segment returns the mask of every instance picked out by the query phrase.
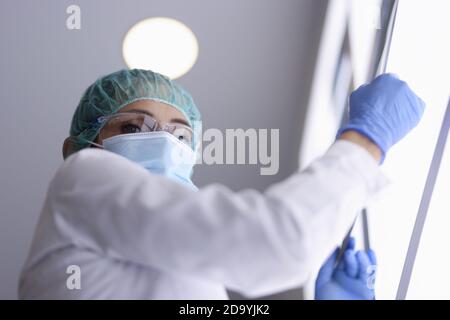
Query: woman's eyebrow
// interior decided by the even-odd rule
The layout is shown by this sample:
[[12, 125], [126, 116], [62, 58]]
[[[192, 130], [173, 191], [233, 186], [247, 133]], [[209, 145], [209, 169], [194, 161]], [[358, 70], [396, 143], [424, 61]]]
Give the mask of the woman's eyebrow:
[[173, 118], [169, 121], [172, 123], [177, 123], [185, 125], [189, 127], [191, 127], [189, 123], [185, 120], [180, 118]]
[[[150, 112], [146, 110], [136, 109], [131, 109], [123, 112], [127, 113], [125, 112], [132, 113], [139, 113], [146, 114], [152, 117], [154, 117], [154, 115]], [[172, 118], [169, 122], [173, 123], [177, 123], [185, 125], [189, 127], [191, 127], [189, 123], [185, 120], [181, 118]]]
[[125, 113], [139, 113], [146, 114], [152, 117], [154, 117], [154, 115], [150, 112], [146, 110], [136, 109], [129, 109], [131, 110], [123, 111]]

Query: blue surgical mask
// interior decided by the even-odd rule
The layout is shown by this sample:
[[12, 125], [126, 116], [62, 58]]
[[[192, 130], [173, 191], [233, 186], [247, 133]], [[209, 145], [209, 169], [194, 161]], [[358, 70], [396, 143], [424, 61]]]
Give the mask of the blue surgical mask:
[[125, 157], [130, 160], [139, 164], [151, 172], [171, 178], [192, 188], [198, 190], [191, 180], [192, 173], [195, 162], [195, 152], [187, 145], [183, 143], [171, 134], [163, 131], [150, 132], [119, 135], [103, 140], [103, 149], [110, 151]]

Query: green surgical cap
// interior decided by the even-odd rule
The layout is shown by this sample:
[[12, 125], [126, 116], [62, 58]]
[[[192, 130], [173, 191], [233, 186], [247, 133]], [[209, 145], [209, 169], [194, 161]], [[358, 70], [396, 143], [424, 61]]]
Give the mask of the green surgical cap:
[[135, 69], [129, 70], [125, 69], [100, 78], [87, 88], [80, 101], [77, 107], [73, 117], [70, 130], [70, 135], [77, 151], [89, 146], [91, 141], [95, 140], [101, 128], [97, 120], [101, 116], [114, 114], [127, 105], [140, 100], [152, 100], [168, 104], [176, 108], [183, 113], [193, 129], [194, 135], [193, 150], [197, 144], [201, 128], [199, 124], [201, 117], [200, 113], [194, 102], [192, 97], [187, 91], [164, 75], [148, 70]]

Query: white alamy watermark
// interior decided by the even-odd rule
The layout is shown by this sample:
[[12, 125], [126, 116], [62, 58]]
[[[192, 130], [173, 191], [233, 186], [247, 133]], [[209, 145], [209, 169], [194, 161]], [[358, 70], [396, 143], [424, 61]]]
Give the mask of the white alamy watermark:
[[[177, 164], [188, 164], [225, 165], [260, 165], [260, 175], [274, 175], [278, 173], [279, 169], [279, 129], [229, 129], [221, 130], [213, 128], [208, 129], [203, 132], [197, 122], [196, 127], [196, 135], [194, 143], [196, 150], [195, 155], [192, 151], [191, 147], [185, 146], [184, 150], [174, 149], [170, 159]], [[185, 153], [193, 153], [188, 155]]]
[[[174, 149], [170, 159], [177, 164], [188, 164], [225, 165], [259, 165], [260, 175], [274, 175], [278, 173], [279, 169], [279, 129], [257, 129], [253, 128], [247, 129], [228, 129], [222, 130], [215, 128], [209, 128], [203, 132], [201, 121], [194, 122], [195, 133], [194, 135], [195, 155], [190, 147], [185, 146], [184, 150]], [[176, 131], [172, 134], [176, 135]]]
[[66, 269], [66, 274], [70, 275], [66, 278], [66, 286], [68, 290], [80, 290], [81, 288], [81, 268], [77, 265], [69, 265]]
[[81, 28], [81, 8], [77, 5], [72, 4], [74, 5], [71, 5], [66, 8], [66, 12], [68, 16], [66, 20], [66, 25], [67, 29], [72, 30], [80, 30]]
[[367, 279], [367, 283], [366, 284], [368, 288], [372, 290], [375, 289], [375, 282], [377, 269], [377, 265], [369, 265], [366, 270], [367, 274], [369, 275]]
[[218, 129], [211, 128], [202, 132], [200, 142], [199, 140], [197, 151], [197, 163], [211, 165], [228, 165], [232, 164], [245, 165], [260, 165], [260, 175], [274, 175], [278, 173], [279, 169], [279, 129], [256, 129], [252, 128], [248, 129], [226, 129], [222, 131]]

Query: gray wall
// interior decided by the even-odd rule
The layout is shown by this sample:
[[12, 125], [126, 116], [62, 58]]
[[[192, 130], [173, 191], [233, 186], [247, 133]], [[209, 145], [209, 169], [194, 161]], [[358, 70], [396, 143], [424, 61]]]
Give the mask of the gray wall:
[[[194, 179], [199, 186], [218, 181], [236, 190], [249, 187], [262, 190], [270, 184], [286, 177], [296, 169], [298, 148], [311, 77], [326, 0], [244, 0], [213, 1], [201, 0], [146, 0], [80, 0], [64, 1], [1, 0], [0, 5], [1, 84], [0, 93], [2, 112], [0, 119], [0, 178], [0, 298], [15, 299], [18, 275], [27, 253], [49, 180], [62, 161], [61, 152], [62, 141], [67, 135], [72, 114], [83, 90], [99, 76], [125, 67], [121, 55], [121, 41], [128, 28], [141, 19], [151, 16], [169, 16], [184, 22], [196, 33], [200, 46], [199, 59], [193, 69], [178, 81], [190, 90], [203, 113], [205, 128], [280, 128], [280, 172], [274, 176], [260, 176], [258, 166], [202, 166], [197, 169]], [[70, 31], [65, 28], [66, 9], [69, 4], [79, 4], [82, 12], [82, 30]]]

